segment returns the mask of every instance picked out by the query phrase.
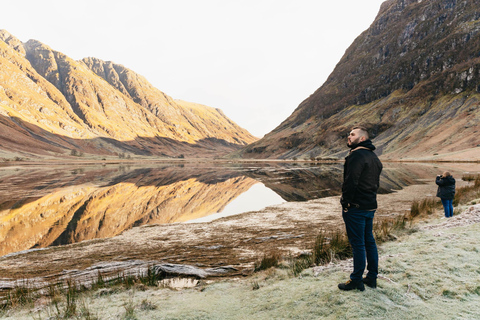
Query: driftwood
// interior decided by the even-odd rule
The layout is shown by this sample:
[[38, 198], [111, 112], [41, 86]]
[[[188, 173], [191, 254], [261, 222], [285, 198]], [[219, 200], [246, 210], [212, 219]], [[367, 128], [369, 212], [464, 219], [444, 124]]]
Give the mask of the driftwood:
[[55, 274], [45, 277], [40, 277], [16, 280], [12, 279], [0, 279], [0, 295], [14, 289], [21, 288], [26, 288], [41, 292], [48, 287], [53, 285], [65, 288], [72, 285], [79, 287], [89, 288], [101, 282], [106, 283], [125, 277], [140, 278], [148, 276], [156, 280], [161, 280], [171, 278], [187, 278], [204, 279], [210, 277], [224, 276], [238, 273], [238, 269], [229, 266], [204, 269], [189, 265], [161, 263], [154, 261], [131, 260], [128, 261], [101, 262], [83, 270], [65, 270], [59, 274]]
[[203, 279], [209, 277], [223, 276], [230, 273], [234, 273], [238, 271], [238, 269], [231, 267], [221, 267], [202, 269], [190, 265], [172, 264], [159, 264], [157, 265], [153, 265], [152, 269], [155, 273], [155, 274], [161, 278], [169, 277], [173, 276], [194, 277]]

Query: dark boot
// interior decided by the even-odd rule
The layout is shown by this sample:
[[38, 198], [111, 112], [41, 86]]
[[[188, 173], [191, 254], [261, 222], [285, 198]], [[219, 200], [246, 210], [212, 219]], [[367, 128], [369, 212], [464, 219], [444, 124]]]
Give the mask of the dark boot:
[[357, 289], [361, 291], [364, 291], [365, 289], [364, 284], [362, 280], [355, 281], [351, 280], [348, 280], [347, 282], [339, 284], [338, 287], [341, 290], [347, 291], [355, 289]]
[[376, 278], [374, 278], [364, 277], [362, 280], [364, 284], [371, 288], [375, 288], [377, 287], [377, 283]]

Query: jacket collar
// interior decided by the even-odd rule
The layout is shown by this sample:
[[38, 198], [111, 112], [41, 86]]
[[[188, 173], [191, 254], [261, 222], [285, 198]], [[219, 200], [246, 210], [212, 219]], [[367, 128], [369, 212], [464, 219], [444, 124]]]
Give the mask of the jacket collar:
[[370, 139], [367, 140], [363, 141], [359, 143], [356, 145], [352, 146], [350, 153], [357, 150], [361, 149], [365, 149], [373, 151], [377, 148], [375, 147]]
[[350, 150], [350, 154], [351, 153], [357, 150], [361, 149], [372, 150], [366, 147], [360, 146], [359, 146], [354, 149]]

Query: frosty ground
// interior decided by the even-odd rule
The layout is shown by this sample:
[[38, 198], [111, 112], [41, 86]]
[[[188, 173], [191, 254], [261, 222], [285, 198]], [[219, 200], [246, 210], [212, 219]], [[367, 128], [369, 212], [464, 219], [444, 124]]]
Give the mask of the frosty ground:
[[[368, 288], [364, 291], [341, 292], [336, 285], [346, 280], [352, 267], [351, 260], [337, 261], [326, 266], [307, 269], [298, 277], [294, 277], [285, 269], [271, 269], [246, 277], [211, 282], [205, 281], [185, 283], [192, 288], [175, 289], [162, 287], [147, 287], [139, 285], [128, 290], [117, 288], [109, 288], [83, 294], [77, 300], [77, 319], [354, 319], [480, 319], [480, 204], [465, 207], [463, 212], [450, 219], [442, 219], [442, 213], [439, 209], [429, 219], [414, 226], [413, 232], [404, 233], [395, 241], [383, 243], [380, 247], [380, 275], [377, 289]], [[61, 312], [50, 303], [40, 300], [34, 305], [8, 310], [0, 314], [4, 319], [58, 319]]]

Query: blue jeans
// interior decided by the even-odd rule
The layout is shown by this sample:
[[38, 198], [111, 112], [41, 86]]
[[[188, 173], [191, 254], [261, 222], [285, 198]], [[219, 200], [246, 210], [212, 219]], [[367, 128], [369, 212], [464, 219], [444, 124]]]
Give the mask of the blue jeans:
[[378, 274], [378, 253], [376, 243], [373, 234], [373, 219], [375, 210], [371, 211], [362, 210], [353, 208], [342, 214], [346, 229], [348, 238], [353, 252], [353, 272], [350, 276], [350, 279], [356, 281], [361, 280], [366, 266], [368, 271], [367, 276], [369, 278], [376, 279]]
[[445, 217], [450, 218], [448, 217], [453, 217], [453, 200], [441, 199], [442, 204], [444, 208]]

